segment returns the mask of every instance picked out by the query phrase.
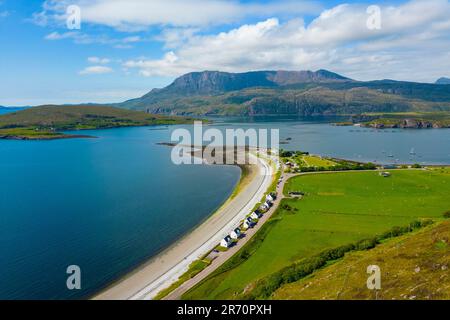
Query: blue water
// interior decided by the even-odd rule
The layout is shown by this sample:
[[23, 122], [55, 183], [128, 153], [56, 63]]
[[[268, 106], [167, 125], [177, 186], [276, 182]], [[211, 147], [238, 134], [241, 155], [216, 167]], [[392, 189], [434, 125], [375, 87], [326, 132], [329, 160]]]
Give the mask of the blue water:
[[[440, 164], [450, 164], [450, 129], [390, 129], [378, 130], [367, 128], [360, 128], [351, 126], [345, 127], [331, 125], [329, 124], [343, 119], [333, 117], [303, 118], [288, 116], [261, 116], [250, 118], [214, 118], [215, 122], [213, 125], [222, 130], [229, 128], [241, 128], [245, 130], [252, 128], [259, 129], [280, 129], [280, 141], [285, 142], [279, 147], [286, 150], [301, 150], [321, 155], [366, 162], [373, 162], [381, 164], [407, 163], [412, 164], [416, 163], [433, 165]], [[410, 154], [413, 148], [415, 154]]]
[[[153, 128], [127, 128], [82, 132], [99, 138], [32, 142], [28, 141], [0, 141], [0, 299], [58, 299], [86, 297], [151, 257], [205, 219], [230, 195], [239, 178], [239, 168], [224, 166], [174, 166], [170, 160], [170, 148], [155, 143], [170, 141], [170, 134], [176, 127], [157, 127]], [[412, 130], [374, 130], [331, 126], [328, 119], [317, 120], [279, 117], [259, 117], [247, 119], [220, 118], [211, 126], [222, 130], [229, 128], [279, 128], [282, 142], [292, 137], [282, 148], [292, 150], [303, 150], [330, 156], [383, 163], [400, 162], [439, 164], [450, 164], [450, 129]], [[82, 291], [70, 291], [66, 289], [66, 267], [73, 264], [80, 265], [82, 272]], [[411, 148], [415, 148], [416, 156], [409, 155]]]
[[[150, 130], [146, 128], [119, 129], [87, 132], [101, 138], [95, 139], [57, 140], [45, 142], [0, 141], [0, 299], [44, 299], [85, 297], [150, 257], [170, 244], [209, 215], [230, 195], [240, 176], [240, 169], [229, 166], [174, 166], [170, 160], [170, 147], [155, 145], [159, 141], [169, 141], [169, 130]], [[82, 273], [82, 291], [70, 291], [66, 289], [66, 267], [73, 264], [80, 266]]]
[[14, 112], [23, 110], [25, 108], [19, 107], [10, 107], [4, 108], [0, 107], [0, 115]]

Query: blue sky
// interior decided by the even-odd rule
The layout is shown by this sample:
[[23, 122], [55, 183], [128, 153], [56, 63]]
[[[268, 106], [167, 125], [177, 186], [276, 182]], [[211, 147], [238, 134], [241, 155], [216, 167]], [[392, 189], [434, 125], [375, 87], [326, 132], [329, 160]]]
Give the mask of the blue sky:
[[[450, 3], [446, 0], [384, 1], [371, 2], [351, 1], [303, 1], [285, 0], [281, 1], [171, 0], [0, 0], [0, 39], [3, 47], [0, 53], [0, 67], [3, 76], [0, 80], [0, 105], [16, 106], [52, 103], [117, 102], [142, 95], [153, 88], [167, 85], [176, 77], [189, 71], [218, 70], [233, 72], [268, 69], [313, 70], [324, 68], [361, 80], [388, 78], [416, 81], [431, 82], [442, 76], [450, 76]], [[69, 30], [66, 25], [67, 15], [66, 10], [69, 5], [77, 5], [81, 10], [81, 30]], [[380, 10], [380, 27], [370, 29], [365, 22], [373, 16], [366, 11], [369, 5], [376, 5]]]

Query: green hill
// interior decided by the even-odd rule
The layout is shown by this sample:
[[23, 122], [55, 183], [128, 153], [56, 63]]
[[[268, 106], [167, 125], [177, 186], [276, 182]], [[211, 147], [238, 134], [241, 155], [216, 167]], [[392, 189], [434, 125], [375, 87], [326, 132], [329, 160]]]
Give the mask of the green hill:
[[[415, 233], [391, 240], [369, 251], [359, 251], [350, 253], [341, 260], [297, 282], [282, 287], [273, 294], [273, 299], [291, 300], [308, 299], [382, 299], [435, 300], [439, 299], [446, 300], [450, 299], [450, 221], [446, 221]], [[373, 291], [367, 289], [366, 282], [369, 275], [366, 272], [368, 265], [379, 265], [381, 272], [381, 290]]]
[[50, 139], [75, 137], [72, 135], [65, 135], [59, 132], [66, 130], [99, 129], [131, 126], [140, 126], [166, 124], [176, 124], [190, 122], [191, 119], [179, 117], [158, 115], [151, 115], [144, 112], [135, 111], [103, 106], [43, 106], [30, 108], [22, 111], [10, 113], [0, 116], [0, 138], [9, 139]]

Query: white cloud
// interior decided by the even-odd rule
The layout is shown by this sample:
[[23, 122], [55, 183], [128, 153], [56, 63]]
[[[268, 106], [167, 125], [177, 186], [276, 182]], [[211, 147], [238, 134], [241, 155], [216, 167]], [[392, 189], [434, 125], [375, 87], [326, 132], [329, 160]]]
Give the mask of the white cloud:
[[[123, 63], [123, 67], [129, 70], [135, 69], [144, 76], [177, 76], [186, 72], [210, 69], [234, 72], [267, 69], [314, 69], [325, 68], [364, 80], [381, 77], [387, 77], [408, 80], [432, 81], [450, 67], [450, 4], [448, 0], [415, 0], [399, 5], [384, 5], [381, 12], [382, 26], [380, 30], [367, 29], [367, 5], [357, 4], [345, 4], [320, 12], [320, 6], [312, 2], [284, 1], [259, 3], [218, 0], [151, 0], [46, 0], [42, 12], [36, 14], [36, 20], [47, 24], [53, 22], [64, 23], [66, 5], [75, 3], [82, 7], [82, 23], [105, 25], [124, 31], [142, 30], [154, 25], [162, 26], [162, 34], [151, 39], [164, 42], [164, 51], [160, 59], [133, 58]], [[53, 32], [45, 38], [51, 40], [71, 39], [75, 42], [83, 44], [100, 43], [123, 49], [131, 48], [134, 43], [150, 40], [139, 36], [132, 36], [116, 39], [103, 35], [90, 35], [80, 32]], [[259, 23], [248, 24], [220, 33], [208, 34], [208, 26], [241, 21], [246, 17], [263, 17]], [[285, 18], [300, 15], [306, 12], [317, 12], [317, 17], [307, 25], [301, 18]]]
[[45, 39], [48, 40], [59, 40], [71, 38], [76, 38], [80, 36], [80, 33], [76, 32], [69, 32], [61, 33], [57, 32], [53, 32], [45, 36]]
[[110, 59], [106, 58], [101, 58], [93, 56], [94, 57], [88, 57], [88, 62], [94, 64], [108, 64], [112, 61]]
[[159, 36], [155, 37], [155, 40], [160, 41], [165, 43], [165, 49], [172, 49], [180, 46], [186, 41], [191, 38], [202, 29], [198, 28], [165, 28]]
[[124, 43], [131, 43], [140, 42], [142, 40], [140, 36], [131, 36], [127, 37], [121, 40]]
[[105, 25], [121, 30], [135, 31], [145, 29], [150, 26], [159, 25], [167, 25], [179, 27], [186, 27], [216, 25], [237, 22], [248, 16], [290, 15], [320, 12], [321, 7], [316, 1], [303, 1], [285, 0], [270, 4], [260, 4], [256, 1], [252, 3], [242, 3], [238, 1], [216, 0], [153, 0], [149, 1], [144, 0], [45, 0], [42, 12], [35, 14], [36, 24], [48, 23], [49, 20], [63, 22], [66, 16], [65, 11], [69, 4], [75, 4], [80, 6], [82, 14], [82, 22]]
[[87, 67], [78, 73], [81, 75], [98, 74], [105, 74], [113, 72], [113, 69], [111, 68], [110, 67], [97, 65], [98, 66], [93, 66]]
[[211, 35], [188, 34], [181, 38], [166, 34], [167, 47], [172, 48], [160, 59], [133, 59], [124, 63], [125, 68], [136, 68], [144, 76], [164, 75], [177, 76], [189, 71], [218, 70], [235, 72], [251, 70], [272, 69], [313, 69], [326, 68], [365, 80], [377, 77], [387, 77], [431, 81], [443, 70], [450, 70], [450, 60], [447, 59], [450, 51], [450, 3], [445, 0], [415, 1], [396, 6], [382, 6], [382, 28], [378, 30], [369, 30], [366, 24], [368, 17], [366, 6], [354, 4], [340, 5], [323, 12], [307, 26], [302, 19], [295, 19], [282, 23], [278, 19], [273, 18], [254, 24], [245, 25], [229, 31]]
[[116, 48], [133, 48], [132, 44], [137, 42], [144, 41], [140, 36], [131, 36], [120, 38], [112, 38], [106, 35], [92, 35], [80, 32], [81, 31], [70, 31], [61, 33], [56, 31], [54, 31], [44, 37], [46, 40], [53, 41], [63, 40], [67, 39], [71, 39], [77, 44], [95, 44], [110, 45]]

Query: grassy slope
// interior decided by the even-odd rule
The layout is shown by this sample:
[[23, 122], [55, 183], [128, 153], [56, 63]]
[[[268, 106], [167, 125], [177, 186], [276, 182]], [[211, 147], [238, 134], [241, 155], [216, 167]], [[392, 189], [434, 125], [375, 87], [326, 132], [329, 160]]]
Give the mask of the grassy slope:
[[157, 115], [151, 115], [147, 113], [100, 106], [40, 106], [0, 116], [0, 136], [22, 137], [31, 139], [50, 138], [58, 138], [64, 136], [56, 131], [59, 130], [72, 130], [93, 129], [132, 126], [185, 123], [189, 119], [178, 117], [173, 117]]
[[263, 241], [258, 242], [258, 248], [235, 265], [230, 263], [218, 272], [183, 296], [187, 299], [233, 299], [253, 282], [301, 259], [331, 248], [346, 244], [384, 232], [394, 226], [403, 226], [417, 218], [426, 217], [440, 217], [442, 213], [450, 208], [450, 171], [410, 171], [396, 171], [391, 178], [382, 178], [375, 172], [360, 172], [319, 174], [303, 176], [291, 179], [285, 189], [285, 193], [292, 191], [304, 191], [307, 195], [302, 199], [285, 199], [282, 203], [298, 209], [298, 211], [280, 209], [266, 228], [268, 232]]
[[[450, 221], [446, 221], [438, 225], [431, 226], [412, 235], [408, 235], [392, 240], [369, 251], [354, 252], [347, 255], [340, 261], [317, 272], [306, 278], [278, 289], [273, 296], [274, 299], [408, 299], [450, 299], [450, 245], [449, 241], [450, 235]], [[366, 282], [368, 275], [365, 268], [370, 265], [378, 265], [381, 270], [381, 289], [376, 293], [367, 289]]]

